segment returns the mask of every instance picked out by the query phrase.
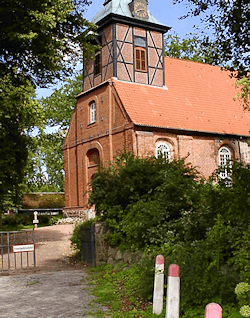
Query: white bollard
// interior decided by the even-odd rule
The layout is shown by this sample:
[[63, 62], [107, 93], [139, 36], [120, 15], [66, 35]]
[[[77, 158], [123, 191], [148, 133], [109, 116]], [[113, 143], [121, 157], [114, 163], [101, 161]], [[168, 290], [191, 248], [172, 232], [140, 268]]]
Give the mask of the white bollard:
[[160, 315], [163, 309], [164, 286], [164, 257], [161, 255], [157, 255], [156, 259], [155, 268], [155, 276], [154, 285], [153, 304], [153, 314], [155, 314]]
[[222, 318], [222, 310], [221, 306], [215, 303], [211, 303], [207, 305], [205, 311], [205, 318]]
[[179, 318], [180, 300], [180, 268], [179, 266], [175, 264], [171, 264], [168, 269], [168, 280], [167, 297], [166, 314], [166, 318]]
[[38, 222], [39, 224], [39, 219], [38, 221], [37, 216], [38, 212], [36, 210], [34, 213], [34, 218], [33, 223], [35, 227], [36, 229], [37, 227]]

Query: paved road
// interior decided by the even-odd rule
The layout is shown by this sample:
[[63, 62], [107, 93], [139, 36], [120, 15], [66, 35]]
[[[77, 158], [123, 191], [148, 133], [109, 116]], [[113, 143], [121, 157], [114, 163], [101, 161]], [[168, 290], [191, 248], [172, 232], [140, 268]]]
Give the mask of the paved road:
[[[86, 269], [72, 266], [66, 260], [65, 246], [68, 251], [69, 244], [68, 239], [70, 236], [65, 226], [59, 225], [58, 228], [52, 227], [45, 230], [40, 230], [40, 242], [45, 243], [40, 247], [40, 257], [41, 255], [37, 272], [31, 271], [21, 272], [11, 272], [11, 275], [5, 276], [0, 276], [0, 317], [9, 318], [35, 318], [74, 317], [94, 317], [93, 312], [99, 310], [105, 313], [105, 317], [109, 317], [107, 308], [102, 307], [94, 302], [94, 298], [91, 292], [92, 287], [89, 284], [89, 278]], [[41, 252], [47, 246], [43, 255]], [[56, 233], [58, 233], [58, 238], [55, 237]], [[58, 241], [58, 245], [54, 243]]]
[[93, 317], [93, 311], [100, 310], [107, 312], [107, 308], [101, 308], [94, 302], [94, 298], [91, 294], [91, 288], [88, 284], [89, 282], [86, 273], [82, 269], [62, 272], [48, 272], [29, 275], [7, 276], [0, 277], [0, 317], [11, 318], [34, 318], [75, 317]]

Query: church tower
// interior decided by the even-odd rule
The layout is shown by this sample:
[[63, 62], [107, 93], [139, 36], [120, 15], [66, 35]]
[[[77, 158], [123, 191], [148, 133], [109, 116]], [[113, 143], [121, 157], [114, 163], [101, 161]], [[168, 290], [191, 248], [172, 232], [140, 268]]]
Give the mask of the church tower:
[[105, 0], [103, 7], [94, 17], [92, 21], [98, 26], [95, 37], [95, 43], [100, 46], [100, 50], [96, 52], [93, 60], [87, 62], [84, 67], [83, 86], [83, 91], [90, 89], [113, 77], [124, 81], [150, 85], [161, 87], [165, 85], [164, 80], [164, 43], [163, 36], [170, 28], [162, 24], [155, 19], [147, 7], [149, 1], [145, 0]]

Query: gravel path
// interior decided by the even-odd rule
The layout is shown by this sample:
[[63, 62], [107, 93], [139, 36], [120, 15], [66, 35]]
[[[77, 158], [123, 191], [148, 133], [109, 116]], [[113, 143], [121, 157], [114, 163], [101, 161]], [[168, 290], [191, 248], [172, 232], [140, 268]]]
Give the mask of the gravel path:
[[73, 264], [69, 260], [69, 256], [71, 252], [69, 239], [73, 228], [73, 225], [60, 225], [36, 229], [36, 249], [37, 267], [36, 271], [32, 270], [18, 271], [12, 271], [8, 273], [2, 273], [0, 277], [0, 317], [11, 318], [23, 318], [86, 317], [94, 317], [93, 312], [100, 310], [104, 313], [105, 317], [109, 317], [107, 308], [101, 307], [94, 302], [94, 298], [91, 294], [91, 287], [89, 284], [88, 275], [85, 268], [77, 263]]

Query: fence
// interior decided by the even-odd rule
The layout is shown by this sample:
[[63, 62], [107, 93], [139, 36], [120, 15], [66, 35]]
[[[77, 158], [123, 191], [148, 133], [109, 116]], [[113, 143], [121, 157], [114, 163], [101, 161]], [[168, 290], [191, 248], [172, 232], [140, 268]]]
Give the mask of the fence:
[[35, 246], [35, 234], [34, 230], [18, 231], [0, 231], [0, 249], [1, 253], [0, 264], [0, 271], [6, 271], [13, 270], [30, 268], [31, 266], [35, 268], [36, 267]]
[[38, 212], [38, 215], [55, 215], [62, 214], [63, 212], [63, 208], [39, 208], [35, 209], [18, 209], [18, 213], [24, 213], [33, 214], [34, 212]]

